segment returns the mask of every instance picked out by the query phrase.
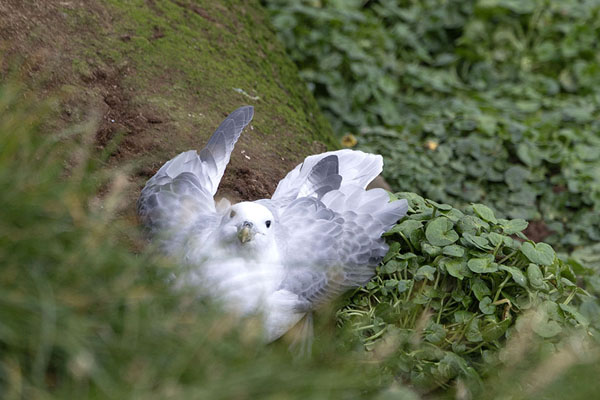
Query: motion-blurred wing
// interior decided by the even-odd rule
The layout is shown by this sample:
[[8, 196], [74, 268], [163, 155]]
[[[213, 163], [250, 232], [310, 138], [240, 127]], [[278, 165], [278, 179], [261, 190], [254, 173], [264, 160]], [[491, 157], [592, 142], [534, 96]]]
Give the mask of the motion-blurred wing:
[[380, 236], [388, 230], [406, 213], [407, 205], [405, 200], [390, 202], [388, 194], [383, 189], [373, 189], [366, 192], [362, 187], [349, 185], [338, 190], [333, 190], [325, 194], [321, 200], [311, 197], [297, 199], [280, 211], [279, 225], [279, 244], [286, 272], [281, 288], [296, 294], [314, 307], [334, 297], [347, 289], [365, 284], [373, 276], [375, 268], [387, 252], [388, 247]]
[[[348, 185], [360, 186], [364, 189], [382, 170], [383, 161], [381, 156], [348, 149], [324, 153], [307, 157], [302, 164], [297, 166], [280, 181], [271, 199], [280, 203], [288, 203], [298, 198], [311, 196], [319, 198], [327, 192]], [[333, 165], [332, 158], [337, 159], [337, 169], [325, 168], [324, 164]], [[329, 177], [328, 185], [323, 184], [325, 176]], [[317, 175], [322, 179], [315, 179], [315, 170], [321, 172]]]
[[161, 244], [168, 253], [180, 249], [192, 230], [195, 235], [205, 235], [217, 226], [219, 219], [213, 198], [230, 158], [231, 152], [243, 129], [253, 117], [253, 107], [246, 106], [238, 109], [229, 115], [221, 124], [209, 140], [206, 146], [199, 154], [194, 150], [183, 152], [163, 165], [159, 170], [147, 183], [141, 193], [138, 203], [138, 214], [153, 236], [160, 235]]

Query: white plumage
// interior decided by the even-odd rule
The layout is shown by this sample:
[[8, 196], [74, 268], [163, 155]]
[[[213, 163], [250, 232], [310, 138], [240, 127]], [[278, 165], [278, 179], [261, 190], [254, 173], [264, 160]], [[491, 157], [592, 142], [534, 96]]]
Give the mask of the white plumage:
[[138, 202], [138, 212], [153, 237], [166, 253], [177, 257], [190, 266], [189, 272], [178, 277], [179, 284], [191, 285], [221, 301], [225, 307], [239, 314], [259, 313], [263, 316], [266, 339], [270, 341], [280, 337], [308, 313], [345, 290], [365, 284], [374, 275], [374, 270], [389, 248], [380, 236], [406, 214], [407, 204], [405, 200], [389, 201], [388, 193], [381, 189], [364, 190], [383, 168], [382, 156], [349, 150], [334, 151], [308, 157], [280, 182], [272, 198], [232, 205], [227, 203], [216, 205], [213, 198], [235, 145], [243, 129], [252, 119], [254, 109], [248, 105], [235, 111], [226, 118], [200, 153], [189, 151], [180, 154], [163, 165], [144, 187]]

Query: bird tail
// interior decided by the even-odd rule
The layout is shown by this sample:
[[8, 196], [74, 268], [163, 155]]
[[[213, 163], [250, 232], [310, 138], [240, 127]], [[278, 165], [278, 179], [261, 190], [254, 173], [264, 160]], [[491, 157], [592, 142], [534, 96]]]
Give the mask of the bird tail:
[[311, 355], [314, 338], [314, 331], [313, 312], [307, 312], [303, 318], [287, 333], [285, 337], [290, 339], [289, 350], [296, 358], [305, 358]]

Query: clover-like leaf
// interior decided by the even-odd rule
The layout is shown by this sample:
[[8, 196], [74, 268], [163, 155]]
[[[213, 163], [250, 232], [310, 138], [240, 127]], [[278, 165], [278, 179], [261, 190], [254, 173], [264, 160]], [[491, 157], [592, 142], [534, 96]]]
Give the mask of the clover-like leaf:
[[490, 273], [498, 271], [498, 265], [495, 263], [493, 263], [493, 256], [489, 255], [491, 256], [479, 258], [473, 258], [468, 261], [467, 265], [469, 269], [473, 272], [481, 274], [486, 273]]
[[527, 288], [527, 279], [521, 270], [515, 267], [500, 265], [498, 269], [506, 271], [511, 274], [512, 278], [518, 285], [522, 287]]
[[435, 257], [441, 254], [442, 253], [442, 249], [441, 247], [432, 245], [428, 243], [425, 242], [421, 244], [421, 246], [422, 252], [431, 257]]
[[481, 219], [475, 216], [470, 215], [466, 215], [460, 219], [457, 224], [457, 230], [462, 233], [468, 233], [472, 235], [475, 235], [482, 229], [486, 230], [489, 229], [489, 225]]
[[459, 259], [447, 259], [443, 261], [443, 265], [446, 269], [448, 273], [452, 276], [461, 280], [465, 278], [472, 275], [467, 266], [465, 260]]
[[543, 319], [543, 320], [537, 322], [532, 325], [533, 331], [543, 338], [549, 338], [553, 337], [562, 332], [562, 328], [560, 324], [556, 321]]
[[448, 256], [457, 257], [463, 257], [465, 253], [465, 249], [461, 246], [457, 245], [450, 245], [443, 248], [443, 254]]
[[473, 235], [468, 233], [464, 233], [461, 239], [461, 243], [465, 244], [465, 245], [483, 250], [493, 250], [493, 247], [489, 245], [489, 241], [485, 237]]
[[588, 327], [590, 322], [588, 318], [586, 317], [581, 313], [574, 307], [570, 305], [560, 303], [562, 304], [559, 304], [560, 309], [567, 314], [571, 315], [577, 322], [578, 323], [584, 327]]
[[435, 323], [431, 323], [424, 332], [426, 332], [425, 336], [425, 340], [431, 343], [437, 344], [443, 341], [446, 337], [446, 330], [442, 324]]
[[398, 288], [398, 293], [403, 293], [410, 289], [412, 287], [413, 283], [413, 281], [411, 280], [399, 280], [398, 283], [397, 290]]
[[428, 223], [425, 233], [426, 238], [432, 245], [437, 246], [444, 246], [449, 245], [457, 241], [459, 237], [456, 231], [453, 230], [453, 224], [448, 218], [444, 217], [437, 217]]
[[467, 328], [465, 334], [466, 339], [471, 342], [479, 342], [483, 341], [483, 338], [480, 329], [480, 320], [478, 319], [473, 319], [468, 323]]
[[454, 321], [457, 323], [467, 323], [473, 319], [475, 315], [474, 313], [469, 311], [463, 310], [459, 310], [454, 313]]
[[527, 269], [527, 276], [532, 287], [536, 289], [545, 289], [546, 285], [543, 278], [543, 274], [541, 270], [537, 264], [530, 263]]
[[432, 281], [435, 279], [434, 275], [437, 269], [429, 265], [422, 265], [417, 271], [415, 275], [415, 279], [420, 280], [424, 278], [428, 279], [428, 280]]
[[484, 314], [489, 315], [494, 313], [496, 309], [496, 306], [492, 303], [492, 299], [490, 297], [486, 296], [481, 300], [479, 304], [479, 308]]
[[381, 267], [381, 273], [390, 274], [392, 274], [406, 267], [407, 264], [406, 261], [402, 261], [391, 259], [393, 260], [390, 260]]
[[482, 279], [478, 278], [474, 278], [471, 282], [471, 288], [476, 298], [480, 301], [485, 297], [491, 295], [491, 291], [487, 285]]
[[478, 216], [485, 221], [495, 224], [497, 223], [497, 220], [495, 216], [493, 211], [488, 207], [482, 204], [474, 204], [472, 205], [473, 209]]
[[398, 242], [394, 242], [390, 244], [389, 249], [383, 260], [384, 263], [392, 259], [397, 256], [401, 248], [401, 244]]
[[452, 210], [453, 207], [451, 205], [445, 204], [440, 204], [432, 200], [428, 199], [427, 202], [439, 210], [446, 211]]
[[536, 244], [532, 244], [531, 242], [526, 242], [522, 244], [521, 251], [532, 263], [548, 266], [553, 264], [555, 257], [555, 253], [551, 246], [545, 243], [541, 242]]
[[519, 232], [521, 232], [527, 228], [528, 224], [527, 220], [521, 219], [514, 219], [506, 222], [507, 223], [502, 224], [502, 229], [505, 234], [510, 235], [515, 234]]
[[424, 225], [421, 221], [417, 221], [412, 219], [407, 219], [394, 226], [391, 230], [386, 233], [390, 234], [397, 233], [402, 233], [408, 238], [412, 232], [420, 228]]
[[505, 333], [511, 324], [512, 320], [508, 318], [500, 322], [492, 321], [484, 325], [481, 329], [481, 333], [484, 341], [489, 342], [496, 340], [502, 337]]

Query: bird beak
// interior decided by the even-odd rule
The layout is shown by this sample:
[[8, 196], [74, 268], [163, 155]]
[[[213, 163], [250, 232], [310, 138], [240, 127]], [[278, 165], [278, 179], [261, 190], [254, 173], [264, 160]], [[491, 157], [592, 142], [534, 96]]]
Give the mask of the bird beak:
[[253, 224], [249, 222], [245, 221], [238, 229], [238, 233], [237, 236], [241, 243], [243, 244], [249, 241], [254, 237], [254, 233], [251, 229], [253, 226]]

